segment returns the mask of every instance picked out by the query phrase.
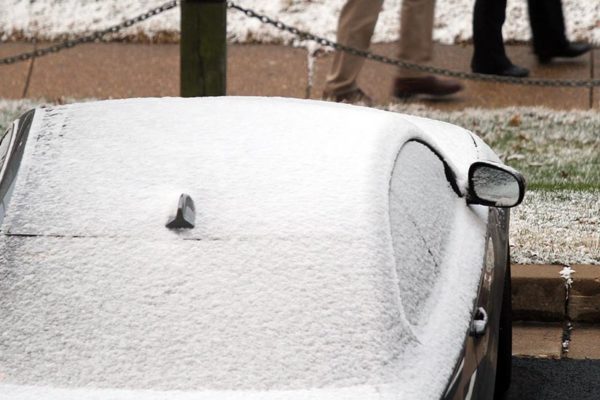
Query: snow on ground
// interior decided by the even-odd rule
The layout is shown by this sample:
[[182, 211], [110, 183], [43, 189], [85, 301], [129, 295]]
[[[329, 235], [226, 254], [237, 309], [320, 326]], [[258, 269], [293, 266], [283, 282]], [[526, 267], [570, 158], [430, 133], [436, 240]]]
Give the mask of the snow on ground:
[[[600, 265], [600, 200], [600, 160], [600, 115], [593, 111], [574, 111], [564, 112], [539, 108], [512, 108], [492, 110], [473, 109], [456, 112], [443, 112], [416, 105], [398, 105], [386, 107], [390, 110], [439, 119], [462, 126], [477, 133], [507, 162], [523, 171], [534, 189], [529, 191], [522, 205], [513, 210], [511, 236], [513, 260], [519, 263], [551, 263], [556, 262], [569, 264], [588, 263]], [[0, 100], [0, 130], [4, 129], [18, 115], [41, 102], [27, 101]], [[560, 163], [571, 165], [567, 172]], [[569, 186], [569, 182], [577, 183]]]
[[591, 264], [600, 265], [600, 191], [583, 192], [563, 191], [556, 192], [540, 191], [530, 191], [526, 196], [523, 206], [513, 209], [511, 221], [512, 255], [512, 262], [522, 264], [552, 263], [565, 264]]
[[[144, 12], [148, 9], [163, 4], [168, 0], [134, 0], [130, 1], [106, 0], [0, 0], [0, 39], [21, 38], [53, 39], [78, 35], [107, 27]], [[241, 6], [251, 8], [304, 30], [331, 38], [335, 37], [337, 17], [345, 0], [236, 0]], [[434, 39], [443, 43], [455, 43], [471, 39], [472, 31], [471, 22], [474, 0], [441, 0], [437, 2]], [[563, 4], [569, 37], [573, 40], [577, 40], [600, 43], [600, 2], [588, 0], [564, 0]], [[246, 16], [238, 11], [230, 10], [228, 16], [228, 35], [232, 42], [289, 42], [291, 37]], [[172, 10], [132, 28], [116, 37], [158, 40], [176, 40], [179, 29], [179, 10]], [[508, 0], [507, 21], [504, 27], [505, 40], [526, 41], [530, 39], [530, 30], [527, 15], [526, 0]], [[374, 42], [384, 42], [396, 40], [398, 36], [399, 20], [398, 16], [402, 0], [386, 0], [375, 33]]]
[[593, 110], [584, 111], [580, 110], [560, 111], [541, 108], [512, 107], [494, 110], [468, 109], [461, 111], [445, 112], [413, 104], [391, 104], [384, 108], [391, 111], [408, 113], [441, 120], [461, 126], [474, 132], [481, 137], [495, 150], [503, 161], [522, 171], [528, 180], [530, 188], [554, 190], [561, 189], [571, 189], [580, 190], [593, 189], [600, 190], [600, 114]]

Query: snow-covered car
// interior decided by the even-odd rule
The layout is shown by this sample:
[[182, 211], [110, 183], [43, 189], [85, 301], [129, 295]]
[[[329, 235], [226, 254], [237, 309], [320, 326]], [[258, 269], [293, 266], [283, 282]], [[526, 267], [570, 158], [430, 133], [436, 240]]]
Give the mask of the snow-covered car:
[[136, 99], [94, 102], [38, 108], [23, 115], [1, 136], [0, 153], [0, 398], [13, 400], [134, 399], [491, 399], [509, 386], [511, 348], [508, 208], [521, 202], [525, 188], [521, 174], [504, 165], [483, 141], [465, 129], [438, 121], [356, 106], [302, 100], [224, 97], [195, 99]]

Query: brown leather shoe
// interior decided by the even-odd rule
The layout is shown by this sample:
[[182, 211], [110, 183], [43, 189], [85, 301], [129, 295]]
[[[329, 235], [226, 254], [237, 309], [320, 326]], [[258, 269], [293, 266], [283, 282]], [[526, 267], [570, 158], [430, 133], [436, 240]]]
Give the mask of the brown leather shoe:
[[361, 104], [369, 107], [373, 106], [373, 100], [359, 88], [357, 88], [345, 93], [340, 94], [336, 94], [324, 93], [322, 99], [324, 100], [344, 103], [355, 104]]
[[434, 76], [425, 76], [427, 77], [404, 78], [396, 78], [393, 88], [393, 95], [398, 98], [406, 98], [418, 95], [445, 96], [453, 94], [463, 89], [463, 85], [458, 81], [447, 79], [440, 79]]

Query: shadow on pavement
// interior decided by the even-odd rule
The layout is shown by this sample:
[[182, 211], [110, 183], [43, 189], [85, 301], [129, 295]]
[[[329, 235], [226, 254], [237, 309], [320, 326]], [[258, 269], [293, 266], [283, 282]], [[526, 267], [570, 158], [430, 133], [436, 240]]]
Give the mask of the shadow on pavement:
[[600, 360], [573, 360], [567, 359], [557, 360], [543, 359], [513, 358], [512, 384], [506, 400], [545, 400], [560, 399], [595, 400], [600, 399]]

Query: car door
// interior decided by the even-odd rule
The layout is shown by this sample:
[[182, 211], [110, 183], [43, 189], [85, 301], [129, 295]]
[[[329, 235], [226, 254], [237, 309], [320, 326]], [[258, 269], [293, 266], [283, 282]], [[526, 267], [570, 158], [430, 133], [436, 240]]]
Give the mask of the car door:
[[478, 380], [474, 389], [474, 398], [489, 399], [493, 398], [499, 355], [498, 350], [500, 319], [504, 286], [504, 281], [507, 277], [506, 273], [508, 244], [506, 238], [508, 230], [508, 210], [490, 207], [488, 222], [488, 232], [486, 242], [486, 250], [483, 271], [478, 295], [474, 311], [474, 319], [481, 318], [481, 309], [487, 315], [487, 325], [481, 335], [471, 335], [470, 339], [473, 341], [476, 353]]
[[[451, 232], [457, 201], [466, 204], [466, 200], [460, 197], [453, 173], [441, 157], [425, 143], [418, 141], [409, 141], [402, 149], [398, 157], [391, 182], [390, 201], [390, 214], [393, 240], [403, 305], [410, 323], [417, 326], [422, 318], [426, 318], [427, 300], [436, 286], [436, 281], [441, 272], [444, 254]], [[498, 282], [502, 282], [503, 268], [497, 266], [505, 261], [496, 256], [501, 245], [497, 229], [491, 229], [486, 233], [485, 251], [477, 296], [473, 306], [473, 319], [469, 332], [465, 332], [465, 341], [462, 349], [457, 349], [457, 362], [443, 399], [484, 399], [493, 397], [495, 376], [498, 321], [501, 295], [498, 291]], [[488, 216], [488, 227], [501, 226], [497, 209], [490, 209]], [[479, 333], [472, 332], [474, 326], [483, 327]]]
[[[417, 141], [410, 141], [402, 149], [397, 159], [391, 184], [390, 203], [390, 210], [392, 233], [397, 261], [397, 272], [400, 277], [400, 288], [407, 318], [416, 327], [428, 316], [422, 310], [428, 308], [427, 299], [436, 286], [442, 268], [444, 253], [450, 237], [455, 216], [456, 207], [467, 207], [464, 199], [460, 197], [453, 173], [441, 157], [427, 144]], [[443, 399], [460, 399], [473, 398], [477, 373], [479, 341], [465, 334], [466, 340], [462, 349], [456, 348], [457, 362], [444, 395]], [[404, 230], [408, 222], [411, 229], [408, 234]], [[424, 280], [427, 285], [419, 285]]]
[[440, 277], [444, 253], [452, 228], [455, 217], [456, 201], [459, 197], [456, 191], [453, 174], [440, 157], [426, 143], [414, 140], [406, 143], [401, 150], [397, 158], [392, 176], [390, 188], [390, 219], [396, 266], [403, 306], [409, 322], [415, 326], [420, 325], [422, 318], [428, 318], [423, 311]]
[[486, 238], [486, 250], [482, 274], [477, 297], [474, 305], [472, 322], [465, 341], [465, 353], [462, 362], [462, 371], [458, 371], [460, 376], [453, 395], [446, 398], [456, 400], [493, 399], [495, 377], [497, 336], [494, 332], [497, 327], [497, 322], [495, 316], [500, 312], [495, 310], [492, 287], [495, 282], [494, 273], [495, 253], [493, 247], [493, 240], [489, 232]]
[[473, 318], [470, 329], [466, 338], [464, 354], [456, 368], [444, 399], [462, 400], [481, 399], [494, 399], [494, 394], [498, 357], [499, 326], [506, 267], [507, 241], [503, 232], [507, 232], [508, 216], [508, 211], [490, 207], [488, 218], [488, 231], [486, 237], [486, 247], [482, 273], [477, 296], [473, 309]]

